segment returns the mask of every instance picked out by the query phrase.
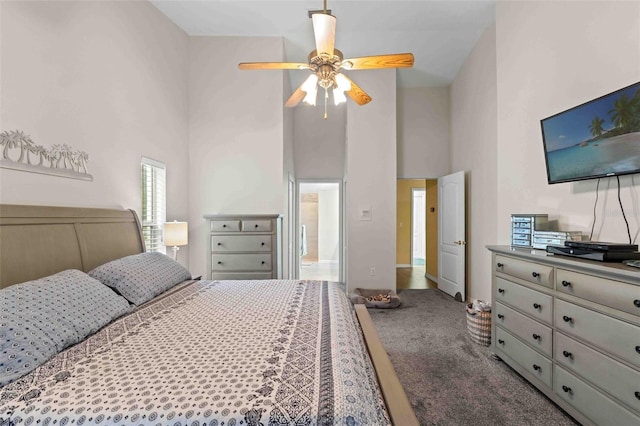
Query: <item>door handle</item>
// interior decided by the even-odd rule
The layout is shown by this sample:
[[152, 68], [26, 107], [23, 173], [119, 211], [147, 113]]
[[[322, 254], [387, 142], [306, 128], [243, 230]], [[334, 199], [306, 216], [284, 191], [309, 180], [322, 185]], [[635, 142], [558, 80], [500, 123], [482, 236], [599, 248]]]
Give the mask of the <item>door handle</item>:
[[457, 240], [459, 241], [454, 241], [454, 244], [459, 245], [466, 245], [466, 241]]

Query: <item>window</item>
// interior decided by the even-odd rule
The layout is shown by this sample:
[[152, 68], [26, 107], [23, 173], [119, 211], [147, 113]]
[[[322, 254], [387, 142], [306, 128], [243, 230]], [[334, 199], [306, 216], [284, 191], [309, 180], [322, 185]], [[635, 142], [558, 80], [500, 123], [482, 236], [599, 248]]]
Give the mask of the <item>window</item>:
[[159, 252], [166, 253], [166, 249], [163, 243], [162, 233], [164, 224], [166, 220], [166, 168], [165, 164], [148, 158], [143, 157], [141, 165], [142, 209], [141, 219], [144, 238], [147, 252]]

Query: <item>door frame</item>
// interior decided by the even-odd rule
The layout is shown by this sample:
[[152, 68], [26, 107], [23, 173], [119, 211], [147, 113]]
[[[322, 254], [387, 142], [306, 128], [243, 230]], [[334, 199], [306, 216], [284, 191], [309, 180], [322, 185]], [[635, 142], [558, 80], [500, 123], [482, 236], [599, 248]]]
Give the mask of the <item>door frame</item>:
[[338, 260], [339, 282], [345, 283], [345, 272], [343, 251], [339, 249], [343, 247], [344, 239], [344, 213], [343, 190], [343, 179], [322, 179], [318, 178], [314, 179], [307, 178], [305, 179], [296, 179], [296, 186], [295, 197], [296, 201], [295, 208], [295, 248], [294, 252], [295, 262], [295, 279], [299, 279], [301, 263], [300, 260], [300, 217], [301, 213], [300, 208], [300, 184], [326, 183], [338, 184], [338, 234]]

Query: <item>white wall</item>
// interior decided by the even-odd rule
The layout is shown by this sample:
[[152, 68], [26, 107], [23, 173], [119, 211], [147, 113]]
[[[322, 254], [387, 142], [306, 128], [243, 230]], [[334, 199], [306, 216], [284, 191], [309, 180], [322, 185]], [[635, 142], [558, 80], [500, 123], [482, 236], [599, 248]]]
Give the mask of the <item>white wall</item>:
[[450, 164], [450, 126], [449, 87], [422, 87], [418, 88], [410, 88], [398, 89], [397, 96], [398, 107], [397, 112], [398, 139], [397, 160], [398, 178], [436, 178], [451, 173]]
[[339, 202], [339, 191], [337, 187], [335, 190], [322, 190], [318, 191], [318, 227], [319, 231], [318, 238], [318, 259], [319, 263], [337, 263], [339, 260], [339, 245], [340, 225]]
[[207, 254], [207, 229], [203, 215], [224, 213], [249, 214], [283, 213], [285, 194], [283, 190], [284, 149], [283, 84], [282, 71], [247, 71], [237, 69], [238, 62], [255, 61], [271, 61], [281, 59], [284, 53], [282, 39], [278, 37], [190, 37], [190, 67], [189, 91], [190, 121], [189, 166], [190, 268], [192, 273], [206, 276]]
[[[295, 123], [294, 128], [296, 177], [300, 179], [342, 179], [344, 171], [345, 151], [345, 136], [346, 106], [342, 104], [337, 106], [328, 105], [328, 119], [323, 119], [323, 106], [319, 104], [315, 107], [305, 105], [301, 103], [294, 110]], [[322, 99], [322, 95], [318, 94], [319, 103]]]
[[[497, 196], [498, 242], [509, 243], [509, 218], [511, 213], [548, 213], [551, 219], [558, 221], [560, 229], [582, 231], [588, 234], [591, 227], [596, 181], [547, 185], [539, 120], [628, 85], [640, 81], [640, 2], [608, 1], [573, 2], [534, 2], [498, 2], [496, 10], [497, 108], [498, 127], [497, 144], [498, 191]], [[627, 234], [617, 201], [615, 179], [605, 179], [600, 186], [599, 218], [594, 240], [627, 242]], [[640, 179], [622, 176], [622, 200], [630, 223], [632, 236], [638, 234], [640, 209], [637, 196]]]
[[451, 86], [451, 169], [465, 171], [466, 190], [467, 292], [467, 299], [491, 300], [491, 277], [490, 252], [484, 247], [496, 243], [497, 227], [497, 116], [495, 25], [491, 25], [481, 37], [460, 70]]
[[[396, 186], [396, 69], [369, 71], [358, 71], [357, 83], [372, 96], [373, 101], [365, 106], [360, 106], [353, 102], [347, 102], [347, 140], [346, 149], [347, 177], [346, 200], [347, 236], [347, 285], [348, 291], [358, 288], [387, 289], [395, 290], [396, 286], [395, 266]], [[360, 208], [371, 206], [373, 221], [361, 221], [359, 217]], [[369, 275], [372, 267], [377, 271], [375, 276]]]
[[[0, 203], [12, 203], [99, 207], [141, 208], [140, 162], [142, 155], [167, 163], [167, 219], [187, 220], [188, 207], [188, 113], [188, 36], [148, 2], [46, 2], [0, 2], [1, 16], [0, 34], [2, 39], [1, 60], [0, 131], [21, 129], [37, 143], [49, 149], [55, 144], [65, 144], [89, 154], [88, 171], [95, 178], [92, 182], [0, 169]], [[180, 250], [178, 260], [187, 265], [187, 250]]]

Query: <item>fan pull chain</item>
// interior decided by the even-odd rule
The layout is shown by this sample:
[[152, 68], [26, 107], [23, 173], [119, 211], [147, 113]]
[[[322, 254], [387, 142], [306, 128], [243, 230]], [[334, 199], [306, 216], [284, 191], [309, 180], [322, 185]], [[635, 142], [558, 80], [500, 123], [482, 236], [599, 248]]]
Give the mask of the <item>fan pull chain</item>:
[[327, 112], [327, 108], [328, 94], [327, 88], [325, 88], [324, 105], [324, 119], [326, 120], [328, 116]]

